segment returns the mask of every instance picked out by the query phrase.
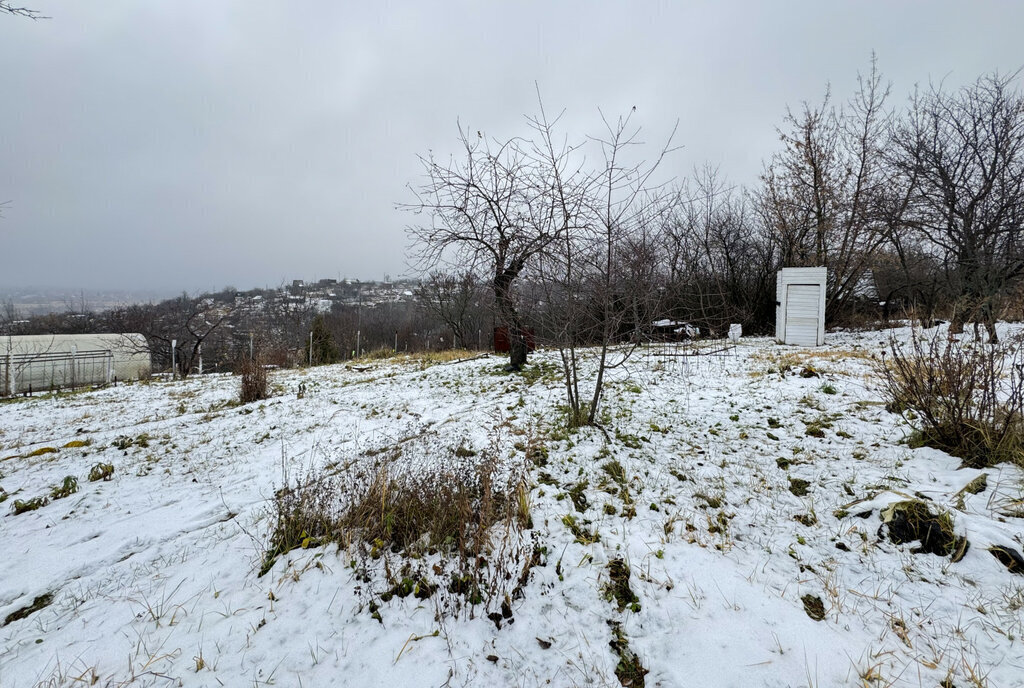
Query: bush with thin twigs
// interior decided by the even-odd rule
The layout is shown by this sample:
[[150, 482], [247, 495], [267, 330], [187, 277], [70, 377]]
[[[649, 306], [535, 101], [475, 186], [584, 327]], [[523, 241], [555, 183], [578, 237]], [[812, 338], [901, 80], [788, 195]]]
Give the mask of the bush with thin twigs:
[[927, 337], [915, 330], [908, 345], [890, 340], [888, 348], [876, 365], [890, 409], [903, 414], [916, 430], [912, 443], [936, 448], [961, 458], [967, 466], [982, 467], [1006, 461], [1024, 466], [1024, 359], [1021, 354], [1022, 337], [1018, 336], [999, 344], [973, 342], [939, 336]]
[[327, 469], [309, 472], [277, 492], [272, 508], [274, 523], [261, 567], [261, 575], [270, 570], [279, 557], [293, 550], [336, 543], [350, 554], [352, 565], [362, 570], [368, 584], [374, 578], [367, 572], [371, 569], [383, 574], [382, 586], [367, 585], [367, 591], [385, 601], [414, 593], [427, 597], [441, 591], [446, 608], [457, 610], [483, 603], [487, 608], [501, 606], [517, 594], [531, 566], [538, 563], [539, 555], [532, 551], [522, 532], [530, 526], [528, 487], [520, 471], [503, 475], [488, 451], [472, 457], [457, 456], [476, 465], [413, 472], [394, 470], [394, 454], [376, 462], [372, 471], [351, 470], [339, 474]]
[[268, 376], [267, 369], [260, 357], [249, 359], [242, 360], [240, 368], [241, 384], [239, 398], [242, 405], [268, 398]]

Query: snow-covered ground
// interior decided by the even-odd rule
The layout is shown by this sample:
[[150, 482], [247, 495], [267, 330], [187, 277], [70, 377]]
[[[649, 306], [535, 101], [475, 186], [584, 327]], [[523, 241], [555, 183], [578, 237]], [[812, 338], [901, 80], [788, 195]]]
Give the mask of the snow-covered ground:
[[[549, 352], [533, 356], [530, 375], [500, 375], [501, 360], [493, 357], [446, 365], [400, 360], [374, 362], [365, 371], [336, 366], [273, 373], [274, 397], [238, 407], [238, 378], [219, 376], [118, 386], [93, 392], [0, 402], [0, 485], [7, 494], [0, 518], [0, 624], [0, 681], [0, 687], [87, 685], [112, 686], [617, 686], [618, 648], [626, 644], [646, 670], [646, 686], [1024, 686], [1024, 583], [986, 550], [991, 544], [1023, 549], [1022, 472], [1013, 466], [957, 470], [960, 461], [930, 448], [911, 449], [903, 442], [911, 428], [882, 405], [868, 356], [881, 350], [887, 333], [830, 334], [826, 348], [801, 352], [760, 339], [743, 339], [736, 349], [705, 356], [665, 357], [642, 351], [614, 374], [605, 399], [605, 427], [566, 434], [558, 428], [563, 391]], [[374, 455], [405, 438], [426, 436], [453, 456], [459, 446], [529, 469], [532, 529], [522, 533], [546, 551], [500, 627], [485, 612], [442, 615], [436, 599], [392, 598], [372, 617], [368, 602], [385, 588], [352, 569], [352, 556], [333, 545], [292, 551], [259, 577], [275, 491], [300, 472]], [[881, 508], [916, 495], [947, 509], [971, 547], [960, 561], [893, 544], [879, 534]], [[611, 562], [627, 562], [636, 602], [621, 607], [607, 593]], [[15, 516], [12, 502], [46, 495], [68, 475], [78, 478], [79, 492]], [[525, 441], [547, 447], [547, 465], [526, 463]], [[89, 470], [100, 461], [115, 466], [112, 480], [88, 481]], [[986, 491], [955, 497], [981, 471], [988, 475]], [[572, 534], [566, 515], [597, 540], [584, 544]], [[785, 356], [795, 354], [797, 365], [784, 373]], [[797, 374], [809, 362], [821, 377]], [[625, 475], [608, 472], [611, 461], [619, 462]]]

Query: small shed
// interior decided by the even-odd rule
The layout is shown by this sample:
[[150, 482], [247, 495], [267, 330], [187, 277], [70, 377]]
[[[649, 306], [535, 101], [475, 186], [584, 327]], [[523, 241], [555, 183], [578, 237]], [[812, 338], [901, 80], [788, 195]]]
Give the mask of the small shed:
[[776, 316], [776, 337], [779, 342], [791, 345], [812, 347], [824, 345], [825, 304], [827, 269], [823, 267], [799, 267], [797, 268], [784, 268], [778, 272], [777, 281]]

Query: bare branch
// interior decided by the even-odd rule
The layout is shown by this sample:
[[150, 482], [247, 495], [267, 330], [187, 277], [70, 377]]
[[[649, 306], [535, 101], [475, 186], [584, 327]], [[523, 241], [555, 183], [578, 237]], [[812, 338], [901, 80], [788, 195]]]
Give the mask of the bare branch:
[[0, 0], [0, 14], [6, 14], [28, 18], [35, 20], [40, 19], [47, 19], [50, 17], [40, 14], [39, 11], [28, 8], [13, 5], [7, 0]]

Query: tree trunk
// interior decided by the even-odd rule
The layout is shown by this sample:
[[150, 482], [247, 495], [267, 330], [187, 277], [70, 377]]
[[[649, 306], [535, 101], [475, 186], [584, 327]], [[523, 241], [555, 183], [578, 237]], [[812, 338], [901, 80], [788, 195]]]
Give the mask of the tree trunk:
[[511, 285], [519, 271], [510, 268], [497, 272], [493, 285], [498, 313], [508, 332], [510, 351], [509, 371], [520, 371], [527, 361], [527, 346], [525, 332], [511, 293]]
[[986, 331], [987, 329], [989, 337], [988, 344], [995, 344], [999, 343], [999, 339], [996, 330], [995, 326], [995, 322], [990, 320], [986, 320], [985, 323]]
[[509, 327], [510, 351], [510, 361], [509, 366], [511, 370], [521, 370], [527, 361], [527, 344], [525, 334], [521, 326], [517, 320], [514, 324], [510, 323]]
[[988, 334], [988, 342], [991, 344], [997, 344], [999, 341], [995, 326], [997, 319], [999, 309], [993, 305], [992, 299], [988, 299], [984, 303], [980, 309], [980, 313], [983, 320], [985, 328]]

